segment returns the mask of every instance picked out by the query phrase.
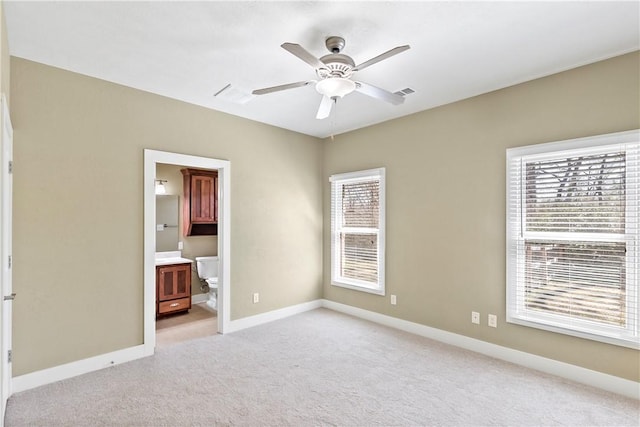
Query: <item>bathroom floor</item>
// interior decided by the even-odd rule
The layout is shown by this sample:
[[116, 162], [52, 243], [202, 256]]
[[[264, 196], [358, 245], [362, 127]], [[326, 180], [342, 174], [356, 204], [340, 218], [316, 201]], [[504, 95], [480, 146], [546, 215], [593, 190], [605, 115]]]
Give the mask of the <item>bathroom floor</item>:
[[191, 310], [187, 313], [181, 313], [160, 318], [156, 322], [156, 348], [161, 348], [170, 346], [174, 344], [217, 334], [217, 313], [204, 303], [193, 304]]

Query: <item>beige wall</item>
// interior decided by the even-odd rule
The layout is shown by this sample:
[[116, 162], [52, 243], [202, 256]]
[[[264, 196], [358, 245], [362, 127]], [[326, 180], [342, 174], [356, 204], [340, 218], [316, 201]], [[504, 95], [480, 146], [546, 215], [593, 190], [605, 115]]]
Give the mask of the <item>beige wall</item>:
[[[639, 89], [639, 56], [637, 52], [363, 129], [325, 141], [324, 206], [324, 298], [501, 345], [637, 381], [640, 367], [639, 351], [505, 323], [505, 149], [512, 147], [640, 128]], [[329, 270], [329, 178], [331, 174], [386, 166], [386, 298], [331, 286]], [[488, 313], [498, 314], [498, 329], [486, 327]], [[470, 324], [471, 310], [479, 311], [482, 316], [482, 326]], [[397, 306], [390, 306], [389, 294], [397, 294]]]
[[[148, 148], [231, 160], [232, 166], [232, 314], [235, 319], [322, 297], [625, 378], [639, 381], [638, 351], [505, 323], [505, 148], [632, 129], [640, 127], [638, 52], [338, 136], [324, 141], [16, 58], [11, 59], [12, 116], [15, 130], [14, 286], [19, 295], [14, 310], [14, 375], [19, 375], [142, 343], [142, 149]], [[381, 166], [387, 167], [387, 297], [378, 297], [328, 285], [329, 239], [328, 175]], [[486, 313], [499, 315], [499, 328], [486, 327]], [[469, 320], [472, 309], [482, 313], [483, 326], [472, 325]], [[261, 292], [261, 304], [251, 304], [251, 293]], [[398, 306], [389, 305], [389, 293], [398, 295]]]
[[[218, 240], [217, 236], [183, 236], [183, 217], [182, 204], [184, 201], [183, 180], [183, 176], [180, 170], [184, 167], [177, 165], [157, 164], [156, 169], [156, 178], [166, 180], [165, 187], [168, 194], [179, 196], [179, 214], [178, 218], [179, 236], [179, 240], [182, 241], [184, 246], [182, 252], [183, 256], [193, 260], [197, 257], [202, 256], [214, 256], [218, 254]], [[201, 294], [201, 283], [198, 277], [195, 261], [192, 266], [192, 294]]]
[[[15, 156], [14, 193], [14, 288], [20, 297], [14, 303], [14, 376], [141, 344], [143, 335], [143, 148], [230, 160], [232, 166], [231, 185], [231, 314], [232, 320], [320, 298], [322, 270], [322, 144], [317, 139], [14, 57], [11, 62]], [[260, 304], [252, 304], [252, 293], [260, 292]]]

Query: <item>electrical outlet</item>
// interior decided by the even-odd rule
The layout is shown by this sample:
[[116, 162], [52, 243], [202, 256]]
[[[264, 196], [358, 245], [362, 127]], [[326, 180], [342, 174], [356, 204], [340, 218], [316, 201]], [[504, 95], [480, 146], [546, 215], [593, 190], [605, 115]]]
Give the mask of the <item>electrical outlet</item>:
[[472, 311], [471, 316], [471, 322], [474, 324], [480, 324], [480, 313], [478, 312]]
[[183, 250], [184, 246], [182, 241], [179, 241], [178, 244], [178, 250]]
[[259, 303], [259, 293], [254, 293], [253, 296], [253, 302], [254, 304]]
[[488, 326], [496, 328], [497, 326], [497, 316], [493, 314], [489, 314], [488, 317]]
[[390, 301], [391, 305], [396, 305], [397, 303], [396, 295], [391, 295], [390, 297]]

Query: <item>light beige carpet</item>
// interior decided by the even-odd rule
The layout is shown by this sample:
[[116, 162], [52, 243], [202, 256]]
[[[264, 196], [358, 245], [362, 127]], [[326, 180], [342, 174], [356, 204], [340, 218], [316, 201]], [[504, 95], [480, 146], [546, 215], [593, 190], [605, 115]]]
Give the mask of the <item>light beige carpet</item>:
[[225, 425], [268, 426], [307, 426], [330, 425], [353, 426], [385, 425], [416, 426], [638, 426], [640, 409], [638, 401], [599, 390], [324, 309], [320, 309], [228, 335], [216, 335], [160, 349], [155, 356], [128, 363], [17, 394], [9, 398], [6, 426], [206, 426]]

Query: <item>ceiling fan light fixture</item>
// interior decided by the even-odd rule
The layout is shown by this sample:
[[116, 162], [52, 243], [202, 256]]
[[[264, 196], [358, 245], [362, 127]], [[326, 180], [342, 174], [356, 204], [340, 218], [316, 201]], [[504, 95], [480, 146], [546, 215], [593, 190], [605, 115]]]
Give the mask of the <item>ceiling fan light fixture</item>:
[[338, 97], [341, 98], [346, 95], [352, 92], [357, 88], [355, 82], [349, 79], [337, 77], [327, 78], [318, 82], [316, 85], [316, 90], [320, 93], [330, 98]]

